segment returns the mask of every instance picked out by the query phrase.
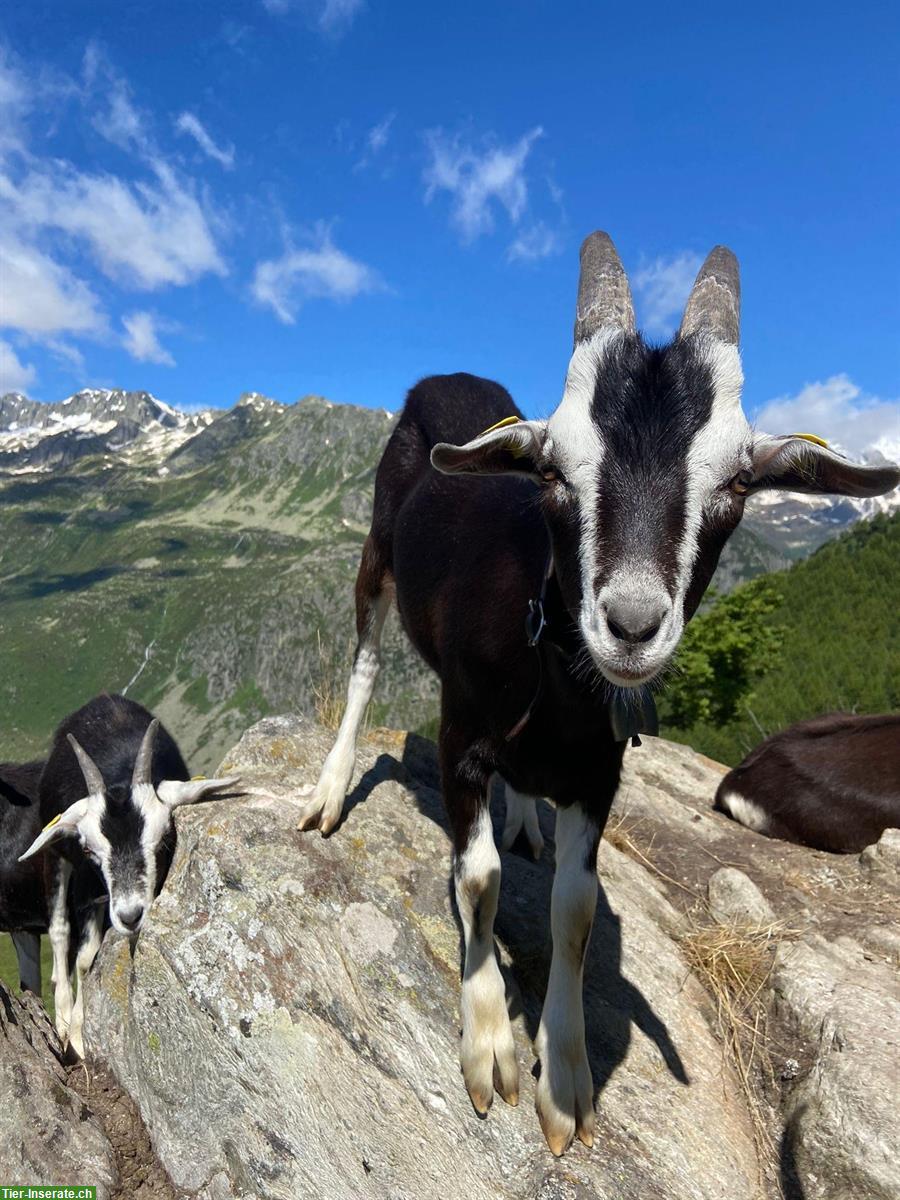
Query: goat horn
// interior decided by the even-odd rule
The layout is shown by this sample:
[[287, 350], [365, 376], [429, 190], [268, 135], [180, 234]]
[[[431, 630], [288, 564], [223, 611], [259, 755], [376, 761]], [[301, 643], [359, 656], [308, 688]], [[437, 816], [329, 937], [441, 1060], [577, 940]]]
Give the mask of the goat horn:
[[99, 769], [73, 735], [69, 733], [67, 738], [75, 754], [84, 777], [89, 796], [103, 794], [105, 790], [104, 780]]
[[591, 234], [583, 242], [580, 253], [581, 264], [574, 336], [575, 345], [592, 336], [600, 327], [608, 326], [631, 334], [635, 329], [635, 319], [632, 298], [627, 276], [611, 239], [605, 232], [598, 231]]
[[679, 331], [680, 338], [705, 330], [721, 341], [735, 345], [739, 342], [740, 308], [740, 281], [738, 261], [732, 251], [723, 246], [716, 246], [709, 254], [699, 272], [688, 299]]
[[159, 720], [155, 717], [147, 727], [135, 762], [132, 779], [132, 788], [145, 784], [151, 783], [151, 769], [153, 749], [156, 735], [159, 727]]

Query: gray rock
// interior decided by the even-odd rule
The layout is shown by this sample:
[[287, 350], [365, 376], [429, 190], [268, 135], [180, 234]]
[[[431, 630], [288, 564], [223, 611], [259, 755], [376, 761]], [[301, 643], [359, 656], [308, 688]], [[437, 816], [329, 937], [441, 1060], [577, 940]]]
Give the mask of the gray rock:
[[0, 1182], [62, 1185], [76, 1183], [96, 1184], [99, 1200], [108, 1200], [118, 1181], [113, 1151], [101, 1127], [81, 1098], [67, 1086], [59, 1041], [42, 1005], [27, 993], [19, 1000], [0, 983], [0, 1168]]
[[708, 898], [710, 910], [715, 920], [724, 925], [768, 925], [775, 921], [774, 911], [758, 887], [744, 872], [732, 867], [721, 867], [708, 880]]
[[900, 884], [900, 829], [886, 829], [878, 842], [866, 847], [860, 855], [860, 867], [868, 873], [885, 877]]
[[295, 832], [299, 786], [312, 783], [329, 747], [329, 736], [298, 718], [260, 721], [225, 760], [249, 788], [246, 797], [178, 810], [178, 853], [168, 880], [134, 948], [108, 938], [90, 980], [85, 1033], [89, 1052], [104, 1058], [139, 1106], [157, 1154], [176, 1185], [206, 1200], [365, 1196], [379, 1200], [453, 1200], [457, 1197], [626, 1200], [750, 1200], [760, 1194], [758, 1164], [740, 1088], [713, 1033], [710, 999], [686, 968], [670, 932], [680, 921], [651, 875], [606, 843], [600, 856], [601, 899], [584, 975], [588, 1045], [598, 1097], [598, 1131], [593, 1152], [579, 1145], [557, 1162], [545, 1147], [533, 1108], [532, 1045], [548, 970], [551, 864], [504, 854], [498, 934], [521, 1070], [521, 1103], [512, 1109], [497, 1099], [486, 1121], [472, 1113], [458, 1067], [460, 938], [449, 893], [449, 841], [444, 827], [432, 746], [411, 735], [371, 735], [360, 748], [360, 777], [344, 823], [330, 839]]
[[896, 973], [887, 963], [868, 961], [862, 948], [848, 937], [830, 943], [813, 935], [807, 941], [779, 947], [773, 978], [776, 1012], [804, 1043], [805, 1054], [813, 1059], [810, 1071], [794, 1085], [787, 1098], [784, 1161], [792, 1163], [796, 1176], [803, 1181], [805, 1200], [896, 1200], [900, 1193], [900, 1110], [897, 1105], [898, 1065], [900, 1061], [900, 987]]
[[685, 746], [660, 739], [642, 735], [640, 747], [628, 747], [625, 753], [622, 778], [612, 811], [620, 817], [634, 820], [651, 819], [706, 843], [715, 842], [721, 835], [721, 824], [711, 811], [712, 798], [727, 769]]

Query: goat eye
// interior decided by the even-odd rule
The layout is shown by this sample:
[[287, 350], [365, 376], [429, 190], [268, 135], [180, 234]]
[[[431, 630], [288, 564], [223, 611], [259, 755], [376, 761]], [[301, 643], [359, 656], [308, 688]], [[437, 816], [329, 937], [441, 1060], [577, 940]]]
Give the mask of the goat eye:
[[741, 496], [747, 495], [752, 485], [753, 479], [752, 473], [748, 470], [741, 470], [732, 478], [729, 484], [730, 490], [735, 494]]
[[554, 483], [556, 482], [565, 483], [565, 479], [561, 471], [551, 464], [547, 463], [539, 466], [539, 473], [543, 481], [547, 483]]

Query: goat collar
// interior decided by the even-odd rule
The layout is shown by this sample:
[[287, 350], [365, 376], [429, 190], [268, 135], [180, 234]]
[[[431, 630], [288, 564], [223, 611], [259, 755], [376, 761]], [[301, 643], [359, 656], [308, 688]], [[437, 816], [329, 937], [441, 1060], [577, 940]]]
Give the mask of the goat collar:
[[[618, 687], [608, 705], [612, 733], [616, 743], [630, 740], [633, 747], [641, 746], [640, 733], [658, 736], [659, 728], [658, 714], [652, 692], [647, 685], [628, 692]], [[533, 714], [543, 691], [543, 662], [540, 642], [547, 626], [546, 603], [548, 586], [554, 572], [552, 549], [548, 554], [538, 597], [529, 600], [525, 623], [526, 644], [537, 652], [538, 680], [534, 695], [525, 712], [505, 736], [505, 741], [510, 742], [522, 732]]]

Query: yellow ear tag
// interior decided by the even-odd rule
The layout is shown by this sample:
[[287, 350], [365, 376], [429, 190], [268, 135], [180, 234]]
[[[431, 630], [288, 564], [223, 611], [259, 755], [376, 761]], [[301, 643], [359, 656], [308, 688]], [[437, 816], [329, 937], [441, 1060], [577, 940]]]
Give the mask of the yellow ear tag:
[[44, 832], [52, 828], [60, 822], [62, 814], [60, 813], [53, 817], [44, 827]]
[[815, 435], [808, 433], [794, 433], [789, 436], [803, 439], [824, 448], [828, 448], [828, 443], [824, 440]]
[[497, 430], [506, 427], [519, 423], [520, 417], [512, 415], [501, 420], [482, 432], [479, 436], [484, 436]]
[[191, 778], [191, 782], [204, 781], [208, 778], [204, 775], [196, 775]]

